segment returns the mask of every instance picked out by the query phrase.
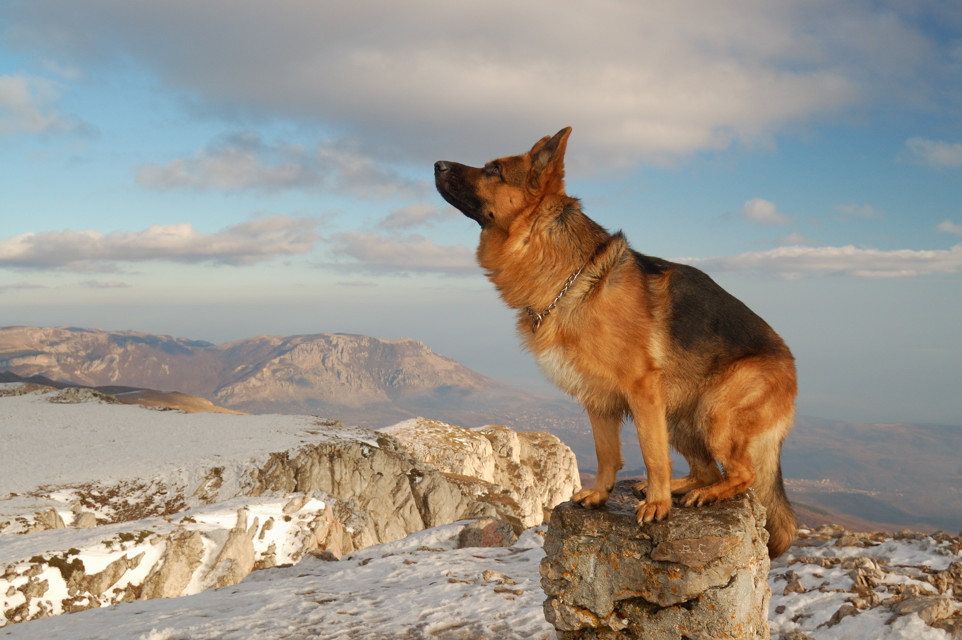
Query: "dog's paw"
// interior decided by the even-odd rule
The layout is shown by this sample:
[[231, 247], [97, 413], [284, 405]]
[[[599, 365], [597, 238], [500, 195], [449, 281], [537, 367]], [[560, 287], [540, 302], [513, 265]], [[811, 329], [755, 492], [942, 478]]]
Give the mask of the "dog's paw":
[[583, 489], [572, 496], [572, 501], [586, 508], [595, 508], [603, 506], [608, 501], [609, 493], [605, 491], [594, 489]]
[[668, 516], [672, 505], [671, 500], [640, 500], [636, 508], [636, 519], [639, 524], [643, 524], [651, 522], [663, 520]]
[[711, 504], [718, 501], [717, 497], [712, 492], [705, 490], [708, 488], [704, 488], [700, 489], [694, 489], [686, 493], [681, 500], [681, 502], [684, 506], [691, 507], [699, 507]]
[[646, 481], [640, 481], [632, 485], [632, 489], [634, 496], [644, 500], [647, 490], [648, 486], [648, 482]]

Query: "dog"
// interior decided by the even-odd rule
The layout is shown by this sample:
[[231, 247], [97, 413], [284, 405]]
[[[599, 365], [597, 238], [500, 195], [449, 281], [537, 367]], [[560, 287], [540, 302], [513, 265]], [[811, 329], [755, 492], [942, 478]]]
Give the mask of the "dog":
[[[626, 415], [634, 419], [648, 478], [633, 487], [639, 499], [635, 514], [640, 525], [667, 517], [675, 494], [684, 506], [699, 506], [725, 500], [752, 488], [767, 510], [768, 552], [772, 559], [788, 549], [796, 534], [796, 520], [783, 486], [780, 458], [782, 443], [794, 421], [797, 387], [794, 357], [782, 338], [760, 317], [697, 268], [634, 252], [621, 232], [611, 233], [586, 215], [579, 200], [565, 194], [564, 157], [571, 127], [540, 139], [527, 153], [494, 160], [479, 168], [443, 160], [434, 164], [436, 188], [446, 201], [481, 226], [476, 258], [507, 305], [517, 311], [517, 327], [525, 348], [530, 351], [548, 378], [582, 404], [591, 423], [598, 465], [595, 484], [574, 494], [572, 501], [592, 509], [606, 504], [622, 462], [620, 428]], [[669, 445], [688, 461], [690, 475], [672, 479]]]

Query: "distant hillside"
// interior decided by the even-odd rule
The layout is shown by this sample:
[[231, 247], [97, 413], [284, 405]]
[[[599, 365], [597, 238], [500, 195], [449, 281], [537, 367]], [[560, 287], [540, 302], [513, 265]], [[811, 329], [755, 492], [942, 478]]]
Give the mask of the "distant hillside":
[[204, 412], [241, 414], [242, 412], [218, 406], [206, 399], [179, 392], [162, 392], [154, 390], [114, 385], [91, 387], [51, 380], [43, 376], [36, 375], [27, 377], [17, 375], [9, 371], [0, 371], [0, 383], [22, 383], [26, 391], [46, 389], [62, 389], [69, 388], [92, 389], [104, 395], [105, 399], [123, 404], [178, 410], [187, 413], [200, 413]]
[[889, 530], [905, 528], [957, 532], [962, 528], [962, 460], [958, 457], [962, 447], [962, 426], [911, 424], [867, 424], [845, 423], [804, 416], [800, 416], [783, 449], [783, 470], [788, 483], [790, 497], [795, 501], [887, 525]]
[[385, 340], [359, 335], [321, 334], [284, 337], [260, 336], [221, 345], [130, 331], [120, 332], [73, 328], [0, 327], [0, 371], [8, 370], [21, 376], [42, 376], [54, 380], [94, 387], [114, 385], [179, 392], [202, 397], [227, 408], [256, 413], [318, 414], [362, 425], [380, 426], [420, 414], [470, 424], [489, 424], [513, 413], [524, 413], [523, 407], [539, 407], [541, 400], [477, 373], [411, 339]]

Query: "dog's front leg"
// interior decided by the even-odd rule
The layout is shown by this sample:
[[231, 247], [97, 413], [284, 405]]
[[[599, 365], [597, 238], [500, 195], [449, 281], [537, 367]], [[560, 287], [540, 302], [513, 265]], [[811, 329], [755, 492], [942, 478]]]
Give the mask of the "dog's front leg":
[[636, 428], [648, 476], [645, 491], [645, 496], [636, 507], [636, 516], [639, 524], [664, 519], [668, 514], [672, 506], [671, 493], [671, 463], [669, 453], [669, 440], [661, 382], [661, 377], [656, 371], [645, 376], [634, 385], [629, 403]]
[[589, 508], [599, 507], [605, 504], [614, 486], [617, 472], [622, 466], [622, 460], [620, 440], [621, 414], [603, 414], [589, 409], [588, 413], [591, 424], [598, 465], [595, 481], [592, 488], [579, 491], [572, 497], [573, 501]]

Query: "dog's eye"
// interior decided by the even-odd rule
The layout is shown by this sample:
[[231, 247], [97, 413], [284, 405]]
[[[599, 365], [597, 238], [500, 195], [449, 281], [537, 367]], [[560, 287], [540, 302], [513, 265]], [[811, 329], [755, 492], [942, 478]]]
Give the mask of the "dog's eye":
[[501, 178], [501, 166], [497, 163], [490, 163], [484, 167], [484, 172], [486, 176], [490, 177]]

